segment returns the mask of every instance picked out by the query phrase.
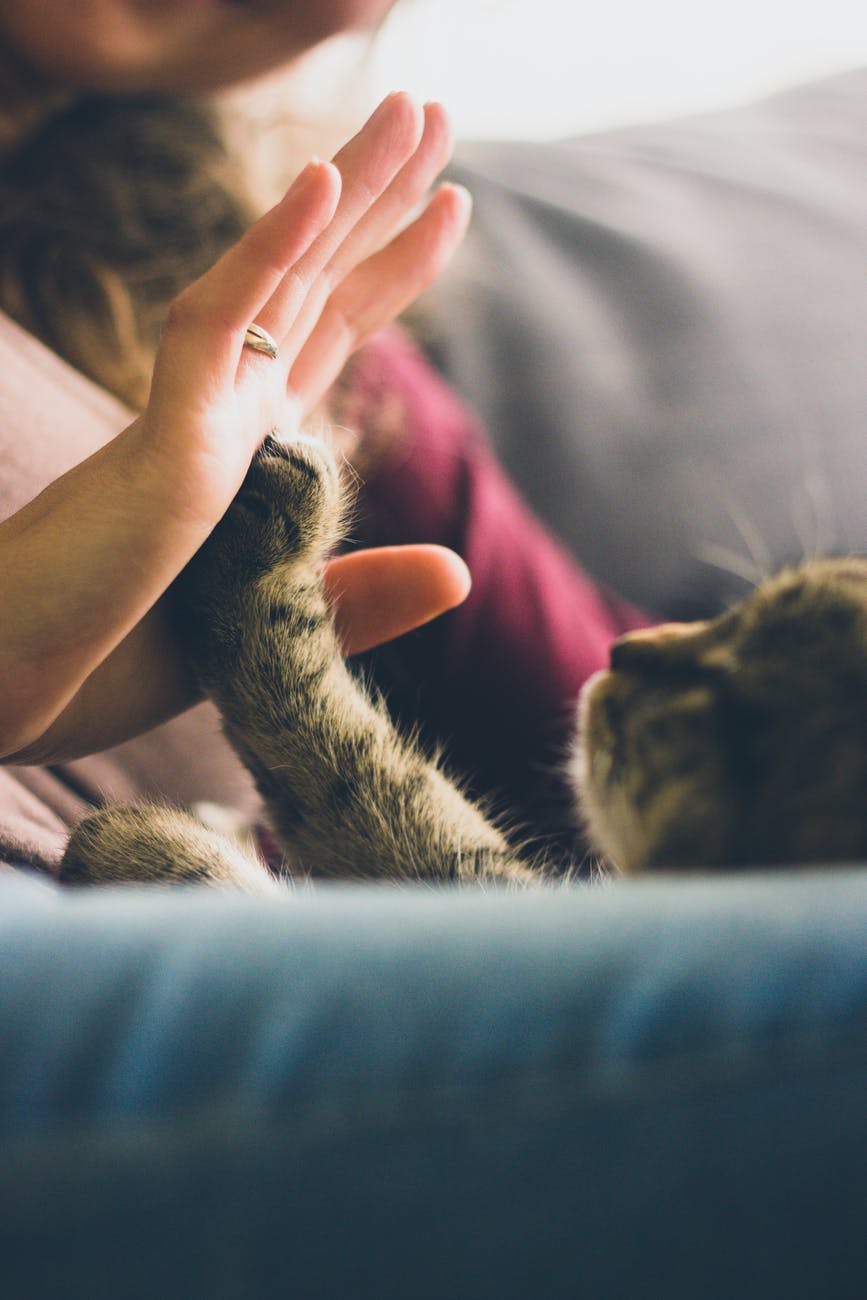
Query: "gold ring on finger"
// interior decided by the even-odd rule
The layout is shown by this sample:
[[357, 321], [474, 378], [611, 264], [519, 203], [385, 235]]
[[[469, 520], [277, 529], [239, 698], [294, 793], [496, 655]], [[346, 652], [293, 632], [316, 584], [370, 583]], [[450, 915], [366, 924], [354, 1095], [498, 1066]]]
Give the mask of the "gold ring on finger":
[[254, 322], [245, 330], [244, 345], [273, 359], [278, 358], [278, 347], [272, 336], [262, 327]]

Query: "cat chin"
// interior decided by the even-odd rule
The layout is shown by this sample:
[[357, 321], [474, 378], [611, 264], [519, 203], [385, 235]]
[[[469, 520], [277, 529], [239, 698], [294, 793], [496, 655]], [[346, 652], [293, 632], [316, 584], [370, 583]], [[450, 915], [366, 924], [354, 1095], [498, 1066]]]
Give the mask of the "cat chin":
[[568, 773], [574, 794], [578, 813], [588, 841], [612, 869], [625, 873], [633, 871], [641, 860], [641, 844], [631, 842], [640, 838], [631, 804], [626, 795], [616, 759], [616, 741], [606, 717], [604, 701], [613, 688], [615, 675], [607, 670], [599, 670], [585, 682], [578, 700], [576, 738], [568, 764]]

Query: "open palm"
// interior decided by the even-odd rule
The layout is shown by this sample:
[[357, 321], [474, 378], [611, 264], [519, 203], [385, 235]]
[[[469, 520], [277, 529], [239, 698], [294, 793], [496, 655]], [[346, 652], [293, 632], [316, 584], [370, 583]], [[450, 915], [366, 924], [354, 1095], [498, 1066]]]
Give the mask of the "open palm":
[[[184, 507], [207, 524], [214, 525], [235, 495], [256, 447], [273, 427], [289, 438], [316, 405], [358, 344], [402, 310], [437, 274], [463, 235], [469, 212], [468, 196], [456, 187], [442, 186], [421, 214], [393, 234], [407, 220], [448, 158], [451, 144], [448, 121], [440, 105], [428, 105], [422, 113], [404, 93], [386, 98], [364, 127], [330, 163], [311, 161], [283, 198], [207, 273], [173, 303], [157, 361], [150, 403], [142, 419], [142, 431], [153, 449], [166, 455], [174, 481], [183, 484]], [[280, 351], [276, 360], [244, 347], [245, 328], [254, 320], [273, 336]]]

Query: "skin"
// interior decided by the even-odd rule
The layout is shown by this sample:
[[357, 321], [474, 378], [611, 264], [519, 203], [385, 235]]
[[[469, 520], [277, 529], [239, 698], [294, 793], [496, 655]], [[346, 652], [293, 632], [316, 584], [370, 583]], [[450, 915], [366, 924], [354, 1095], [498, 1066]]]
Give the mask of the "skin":
[[85, 90], [125, 93], [157, 91], [172, 94], [211, 92], [284, 65], [323, 40], [342, 31], [370, 28], [389, 11], [395, 0], [0, 0], [0, 30], [24, 64], [40, 73], [50, 83]]
[[[159, 599], [227, 509], [260, 442], [272, 427], [291, 439], [358, 344], [403, 309], [440, 271], [463, 236], [469, 214], [469, 197], [457, 187], [442, 185], [419, 215], [390, 240], [389, 236], [414, 210], [450, 154], [448, 121], [440, 105], [417, 106], [402, 94], [389, 97], [331, 163], [312, 160], [280, 202], [172, 306], [157, 359], [150, 402], [140, 418], [0, 527], [0, 682], [0, 758], [7, 762], [56, 761], [107, 747], [157, 724], [195, 701], [196, 691]], [[372, 0], [314, 5], [272, 3], [258, 16], [211, 0], [91, 0], [76, 6], [57, 0], [14, 6], [0, 0], [0, 32], [45, 75], [59, 75], [75, 27], [79, 84], [105, 88], [138, 50], [136, 89], [166, 89], [167, 66], [185, 76], [201, 57], [202, 40], [210, 36], [219, 57], [209, 71], [224, 84], [250, 74], [253, 48], [258, 52], [258, 71], [273, 66], [275, 25], [289, 29], [296, 12], [317, 8], [324, 24], [376, 18], [387, 6]], [[325, 577], [345, 649], [355, 652], [410, 628], [464, 599], [470, 579], [459, 557], [435, 547], [410, 547], [358, 554], [331, 562]], [[280, 344], [275, 361], [242, 346], [249, 321], [258, 320]], [[238, 20], [252, 24], [250, 37], [241, 42]], [[299, 19], [298, 41], [309, 40]]]

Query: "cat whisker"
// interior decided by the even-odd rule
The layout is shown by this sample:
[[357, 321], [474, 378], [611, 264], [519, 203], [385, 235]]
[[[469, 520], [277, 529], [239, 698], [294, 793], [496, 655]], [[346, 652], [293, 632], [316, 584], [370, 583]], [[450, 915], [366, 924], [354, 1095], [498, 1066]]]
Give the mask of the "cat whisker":
[[809, 511], [812, 528], [812, 550], [805, 551], [805, 558], [811, 559], [831, 554], [838, 546], [839, 541], [838, 530], [839, 524], [834, 507], [833, 494], [830, 488], [823, 452], [827, 439], [820, 440], [815, 420], [803, 416], [799, 422], [798, 431], [802, 454], [804, 503]]
[[698, 561], [746, 583], [750, 588], [754, 588], [771, 575], [775, 567], [770, 549], [761, 533], [741, 503], [724, 490], [719, 488], [718, 493], [720, 504], [736, 533], [743, 543], [746, 554], [723, 542], [705, 538], [694, 543], [691, 548], [692, 553]]
[[[803, 484], [802, 513], [797, 510], [798, 503], [793, 502], [790, 515], [801, 548], [803, 560], [810, 560], [831, 554], [836, 546], [836, 530], [833, 511], [827, 489], [827, 480], [815, 465], [804, 474]], [[805, 539], [805, 531], [808, 527], [810, 535], [809, 540]]]
[[775, 567], [770, 549], [756, 524], [738, 500], [725, 492], [722, 503], [732, 524], [744, 543], [758, 581], [762, 581], [771, 575]]
[[694, 554], [701, 562], [732, 576], [740, 578], [754, 588], [766, 577], [756, 566], [752, 559], [720, 544], [706, 543], [695, 548]]
[[341, 460], [340, 471], [342, 476], [351, 484], [350, 495], [354, 495], [364, 485], [364, 478], [352, 461], [345, 456]]

